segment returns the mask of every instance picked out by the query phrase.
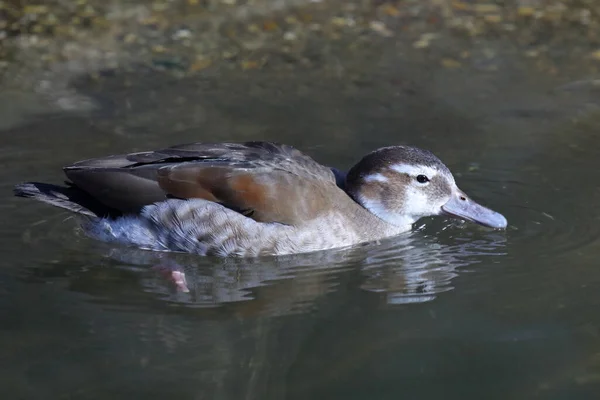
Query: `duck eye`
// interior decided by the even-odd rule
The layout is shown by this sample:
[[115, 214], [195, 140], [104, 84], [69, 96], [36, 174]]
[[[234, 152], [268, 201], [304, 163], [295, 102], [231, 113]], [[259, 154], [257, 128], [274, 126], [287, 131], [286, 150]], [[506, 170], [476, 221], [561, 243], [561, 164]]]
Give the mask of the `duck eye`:
[[418, 175], [416, 178], [417, 181], [422, 184], [429, 182], [429, 178], [427, 176], [423, 175]]

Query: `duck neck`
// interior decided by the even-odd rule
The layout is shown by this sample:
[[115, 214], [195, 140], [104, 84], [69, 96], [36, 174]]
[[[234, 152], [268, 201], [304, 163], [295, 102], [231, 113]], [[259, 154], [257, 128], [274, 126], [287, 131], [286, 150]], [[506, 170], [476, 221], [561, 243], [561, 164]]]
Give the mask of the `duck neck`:
[[388, 224], [398, 227], [398, 228], [407, 230], [410, 229], [415, 221], [414, 219], [408, 216], [404, 216], [399, 214], [390, 212], [388, 208], [382, 202], [378, 200], [368, 199], [362, 198], [364, 199], [355, 199], [358, 203], [368, 211], [382, 220]]
[[384, 205], [378, 202], [370, 201], [361, 197], [359, 193], [346, 190], [346, 194], [353, 199], [356, 206], [354, 209], [352, 220], [355, 226], [355, 231], [364, 233], [365, 239], [370, 240], [380, 239], [396, 235], [410, 230], [414, 221], [410, 218], [400, 218], [388, 212]]

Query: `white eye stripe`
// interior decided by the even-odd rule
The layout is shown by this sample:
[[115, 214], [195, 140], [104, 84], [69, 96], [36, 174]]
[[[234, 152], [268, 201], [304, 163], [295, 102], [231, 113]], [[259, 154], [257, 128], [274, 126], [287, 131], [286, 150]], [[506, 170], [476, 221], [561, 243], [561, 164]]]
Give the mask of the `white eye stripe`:
[[395, 164], [390, 167], [391, 171], [392, 170], [399, 173], [403, 173], [407, 174], [411, 176], [416, 176], [421, 174], [425, 175], [430, 179], [435, 176], [439, 172], [437, 170], [428, 166], [420, 165], [399, 164]]
[[367, 182], [388, 182], [389, 180], [388, 178], [380, 173], [373, 173], [375, 174], [368, 175], [363, 178], [364, 181]]

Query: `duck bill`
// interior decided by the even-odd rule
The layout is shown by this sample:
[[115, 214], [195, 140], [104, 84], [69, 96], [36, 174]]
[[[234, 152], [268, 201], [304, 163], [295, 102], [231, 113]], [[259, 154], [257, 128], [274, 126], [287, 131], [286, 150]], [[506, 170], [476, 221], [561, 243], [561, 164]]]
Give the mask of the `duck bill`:
[[489, 227], [499, 229], [503, 229], [507, 227], [507, 220], [503, 215], [485, 207], [470, 199], [463, 191], [456, 189], [449, 201], [441, 207], [443, 212], [446, 214], [480, 224]]

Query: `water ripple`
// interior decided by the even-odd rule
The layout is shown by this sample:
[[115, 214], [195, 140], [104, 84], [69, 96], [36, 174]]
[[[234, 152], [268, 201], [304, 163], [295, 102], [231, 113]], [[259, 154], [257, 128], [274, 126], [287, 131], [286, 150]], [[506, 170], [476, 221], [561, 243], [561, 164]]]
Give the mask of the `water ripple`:
[[506, 255], [506, 238], [502, 233], [488, 232], [483, 234], [472, 230], [463, 233], [458, 237], [448, 238], [449, 228], [453, 223], [447, 222], [437, 229], [422, 225], [415, 234], [407, 235], [400, 240], [391, 241], [388, 245], [368, 250], [362, 269], [366, 278], [361, 287], [366, 290], [385, 294], [386, 302], [390, 304], [418, 303], [434, 300], [438, 294], [454, 289], [451, 282], [458, 274], [459, 269], [482, 262], [486, 257]]

